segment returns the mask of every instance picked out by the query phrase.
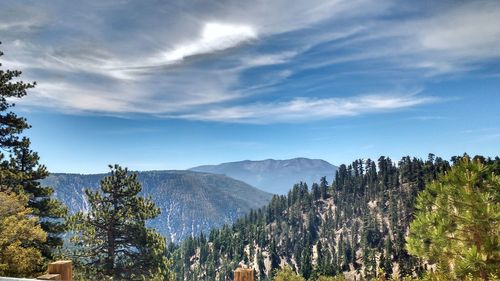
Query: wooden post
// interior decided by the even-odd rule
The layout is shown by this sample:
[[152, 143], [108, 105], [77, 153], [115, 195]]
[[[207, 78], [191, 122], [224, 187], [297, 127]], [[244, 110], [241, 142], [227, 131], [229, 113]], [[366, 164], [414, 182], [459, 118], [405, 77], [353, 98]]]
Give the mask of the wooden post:
[[234, 281], [254, 281], [254, 270], [251, 268], [239, 268], [235, 270], [234, 275]]
[[[61, 278], [61, 279], [58, 280], [67, 281], [73, 281], [72, 261], [68, 260], [64, 260], [60, 261], [57, 261], [49, 264], [48, 267], [48, 274], [60, 274]], [[54, 279], [57, 280], [59, 279]]]

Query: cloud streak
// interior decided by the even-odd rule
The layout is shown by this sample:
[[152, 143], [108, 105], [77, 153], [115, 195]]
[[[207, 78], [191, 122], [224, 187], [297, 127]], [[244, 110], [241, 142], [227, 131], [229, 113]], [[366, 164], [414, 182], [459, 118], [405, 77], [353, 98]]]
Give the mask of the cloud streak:
[[281, 102], [263, 103], [213, 109], [203, 113], [186, 114], [172, 117], [185, 119], [207, 121], [247, 123], [260, 124], [275, 123], [303, 122], [334, 118], [354, 116], [400, 110], [439, 101], [436, 97], [428, 96], [419, 96], [412, 94], [410, 95], [365, 95], [348, 98], [295, 98], [289, 101]]
[[197, 55], [215, 52], [238, 46], [240, 44], [246, 41], [257, 38], [257, 34], [253, 28], [249, 26], [217, 23], [206, 23], [203, 28], [201, 36], [193, 42], [183, 45], [178, 46], [173, 49], [162, 54], [161, 56], [165, 62], [172, 62], [179, 61], [187, 57]]

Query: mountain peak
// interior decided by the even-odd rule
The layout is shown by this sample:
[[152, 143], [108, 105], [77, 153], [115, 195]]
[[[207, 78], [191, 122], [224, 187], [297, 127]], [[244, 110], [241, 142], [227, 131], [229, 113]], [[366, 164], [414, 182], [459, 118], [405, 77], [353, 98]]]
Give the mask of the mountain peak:
[[328, 180], [332, 180], [336, 170], [335, 166], [324, 160], [320, 159], [313, 159], [301, 157], [282, 160], [271, 159], [257, 160], [246, 160], [234, 162], [229, 162], [216, 165], [207, 165], [195, 167], [190, 169], [191, 171], [206, 172], [210, 173], [223, 174], [242, 181], [266, 191], [277, 194], [283, 194], [289, 191], [295, 183], [304, 182], [311, 184], [318, 181], [321, 177], [326, 176]]

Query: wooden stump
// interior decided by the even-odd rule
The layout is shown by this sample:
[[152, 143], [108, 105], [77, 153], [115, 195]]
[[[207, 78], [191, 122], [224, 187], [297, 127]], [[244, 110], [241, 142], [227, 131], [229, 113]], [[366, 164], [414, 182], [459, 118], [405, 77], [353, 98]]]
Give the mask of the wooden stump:
[[234, 275], [234, 281], [254, 281], [254, 270], [251, 268], [239, 268], [235, 270]]
[[48, 273], [51, 274], [58, 274], [62, 275], [60, 280], [65, 281], [73, 281], [72, 261], [68, 260], [64, 260], [60, 261], [57, 261], [49, 264], [48, 267]]

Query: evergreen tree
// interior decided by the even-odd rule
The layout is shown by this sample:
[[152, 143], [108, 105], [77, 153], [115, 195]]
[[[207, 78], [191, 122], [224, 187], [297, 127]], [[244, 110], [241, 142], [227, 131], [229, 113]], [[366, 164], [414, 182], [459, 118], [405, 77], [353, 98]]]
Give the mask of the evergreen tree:
[[258, 255], [257, 256], [257, 264], [259, 271], [259, 280], [265, 280], [266, 274], [266, 270], [264, 260], [264, 256], [263, 258], [262, 252], [259, 251]]
[[319, 184], [320, 190], [320, 194], [322, 199], [326, 199], [327, 197], [328, 183], [325, 176], [322, 176], [320, 180], [320, 186]]
[[391, 241], [389, 237], [387, 237], [384, 243], [384, 250], [380, 259], [381, 265], [381, 266], [388, 277], [392, 274], [392, 259], [391, 255], [392, 251], [392, 245]]
[[308, 279], [311, 275], [313, 271], [311, 258], [312, 260], [312, 253], [310, 247], [306, 243], [306, 247], [303, 250], [301, 254], [301, 273], [304, 278]]
[[41, 218], [40, 222], [43, 230], [48, 233], [47, 241], [41, 243], [37, 243], [36, 247], [42, 251], [43, 256], [52, 259], [54, 249], [63, 245], [62, 234], [66, 231], [66, 227], [63, 218], [67, 213], [66, 207], [59, 201], [52, 197], [54, 190], [50, 187], [42, 187], [39, 181], [47, 177], [49, 174], [45, 166], [38, 164], [39, 158], [38, 154], [30, 149], [30, 141], [25, 136], [19, 143], [18, 147], [14, 148], [14, 153], [15, 157], [11, 158], [10, 166], [12, 170], [21, 175], [17, 182], [21, 186], [23, 191], [29, 196], [28, 206], [33, 210], [33, 214]]
[[127, 169], [117, 165], [110, 166], [111, 175], [104, 178], [101, 182], [100, 190], [96, 191], [86, 190], [86, 194], [90, 208], [88, 213], [78, 213], [70, 218], [70, 225], [75, 234], [71, 239], [77, 248], [73, 255], [77, 262], [94, 271], [97, 279], [113, 278], [113, 280], [168, 280], [173, 279], [169, 270], [169, 262], [165, 256], [166, 248], [165, 239], [152, 229], [145, 227], [146, 221], [158, 216], [160, 211], [150, 199], [137, 196], [142, 189], [136, 174], [129, 174]]
[[[46, 167], [39, 164], [39, 156], [30, 149], [30, 140], [22, 135], [30, 126], [25, 118], [19, 116], [11, 110], [16, 105], [10, 100], [22, 98], [27, 95], [27, 91], [35, 86], [35, 83], [27, 83], [17, 80], [21, 76], [21, 71], [0, 69], [0, 185], [0, 191], [10, 190], [20, 194], [26, 194], [28, 198], [28, 207], [32, 209], [33, 215], [40, 217], [41, 227], [48, 235], [47, 240], [42, 243], [38, 240], [33, 241], [35, 247], [41, 250], [44, 257], [51, 259], [56, 248], [62, 246], [63, 242], [61, 236], [65, 229], [63, 218], [66, 214], [66, 209], [64, 205], [52, 197], [54, 190], [49, 187], [44, 187], [40, 185], [39, 181], [47, 177], [48, 173]], [[0, 57], [4, 54], [0, 51]]]
[[317, 257], [316, 261], [316, 265], [315, 272], [319, 275], [324, 275], [326, 270], [326, 265], [329, 261], [327, 259], [327, 251], [324, 251], [323, 248], [321, 241], [322, 240], [319, 240], [316, 246]]
[[446, 175], [441, 176], [438, 180], [428, 185], [425, 190], [418, 195], [415, 218], [411, 224], [407, 247], [409, 252], [425, 259], [432, 263], [437, 263], [439, 271], [449, 274], [455, 278], [463, 279], [468, 275], [485, 280], [489, 279], [493, 276], [500, 277], [500, 176], [493, 171], [491, 165], [484, 164], [479, 161], [471, 161], [468, 156], [464, 156]]
[[316, 200], [320, 199], [321, 197], [321, 192], [320, 187], [317, 183], [313, 183], [312, 187], [312, 191], [313, 199]]
[[273, 240], [272, 240], [270, 248], [271, 267], [271, 270], [273, 270], [279, 267], [280, 261], [279, 255], [278, 255], [276, 247], [276, 242]]

